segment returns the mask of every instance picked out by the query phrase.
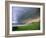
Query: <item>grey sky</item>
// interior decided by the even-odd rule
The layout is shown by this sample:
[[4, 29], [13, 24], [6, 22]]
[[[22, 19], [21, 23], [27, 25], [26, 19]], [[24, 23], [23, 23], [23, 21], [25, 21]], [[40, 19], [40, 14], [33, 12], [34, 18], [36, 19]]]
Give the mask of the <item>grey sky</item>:
[[30, 17], [31, 19], [31, 15], [36, 13], [37, 11], [38, 13], [38, 8], [34, 8], [28, 7], [12, 7], [12, 21], [15, 23], [21, 22], [23, 18], [24, 19]]

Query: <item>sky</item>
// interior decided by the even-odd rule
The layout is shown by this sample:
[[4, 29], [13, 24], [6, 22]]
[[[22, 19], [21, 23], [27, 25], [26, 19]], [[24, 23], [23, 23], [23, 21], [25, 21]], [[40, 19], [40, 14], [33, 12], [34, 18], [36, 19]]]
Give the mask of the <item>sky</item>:
[[35, 15], [37, 14], [35, 13], [39, 14], [36, 12], [40, 12], [39, 11], [38, 9], [40, 8], [36, 8], [26, 7], [14, 7], [13, 5], [12, 10], [12, 22], [15, 23], [22, 23], [23, 20], [28, 18], [32, 18], [32, 14]]

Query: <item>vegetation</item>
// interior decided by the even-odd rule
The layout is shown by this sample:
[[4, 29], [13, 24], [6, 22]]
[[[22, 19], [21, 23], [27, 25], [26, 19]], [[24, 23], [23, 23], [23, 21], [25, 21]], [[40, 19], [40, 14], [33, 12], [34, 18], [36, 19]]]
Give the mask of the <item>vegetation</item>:
[[30, 30], [40, 30], [40, 22], [35, 22], [28, 24], [24, 24], [24, 26], [13, 27], [13, 29], [11, 30], [15, 31], [19, 31]]

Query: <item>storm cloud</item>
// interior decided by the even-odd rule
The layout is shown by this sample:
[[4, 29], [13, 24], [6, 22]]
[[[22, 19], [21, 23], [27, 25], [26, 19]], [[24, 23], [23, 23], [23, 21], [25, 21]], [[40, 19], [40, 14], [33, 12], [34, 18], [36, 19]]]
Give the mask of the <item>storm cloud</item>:
[[28, 7], [14, 7], [13, 5], [12, 10], [12, 22], [15, 23], [22, 23], [23, 20], [30, 18], [37, 16], [38, 18], [40, 15], [40, 8], [36, 8]]

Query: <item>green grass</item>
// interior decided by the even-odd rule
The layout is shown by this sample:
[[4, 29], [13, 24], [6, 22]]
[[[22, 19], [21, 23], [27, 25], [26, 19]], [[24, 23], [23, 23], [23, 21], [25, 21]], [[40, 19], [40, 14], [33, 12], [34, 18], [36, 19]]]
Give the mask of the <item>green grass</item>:
[[14, 26], [12, 30], [15, 31], [19, 31], [30, 30], [40, 30], [40, 22], [34, 22], [30, 24], [24, 24], [24, 26], [19, 26], [15, 28]]

